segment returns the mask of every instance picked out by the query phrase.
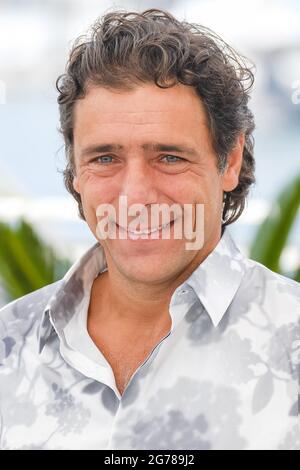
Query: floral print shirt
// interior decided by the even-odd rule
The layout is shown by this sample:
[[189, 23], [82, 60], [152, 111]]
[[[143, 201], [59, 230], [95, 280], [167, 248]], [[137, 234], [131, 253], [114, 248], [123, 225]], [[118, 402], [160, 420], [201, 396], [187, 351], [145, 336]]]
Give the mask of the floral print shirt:
[[111, 366], [88, 335], [86, 322], [92, 284], [95, 278], [107, 268], [103, 247], [97, 243], [71, 267], [63, 279], [12, 302], [0, 311], [0, 449], [121, 449], [181, 450], [222, 449], [300, 449], [299, 402], [300, 327], [300, 285], [245, 257], [236, 245], [227, 227], [216, 247], [183, 284], [174, 291], [169, 307], [172, 324], [171, 330], [155, 347], [133, 374], [122, 396], [118, 391]]

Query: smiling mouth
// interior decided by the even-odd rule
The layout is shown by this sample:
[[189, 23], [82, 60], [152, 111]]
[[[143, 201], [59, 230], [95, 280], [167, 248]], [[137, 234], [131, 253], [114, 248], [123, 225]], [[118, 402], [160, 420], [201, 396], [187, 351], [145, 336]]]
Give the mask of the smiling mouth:
[[166, 229], [166, 228], [170, 226], [171, 228], [174, 223], [174, 220], [172, 220], [172, 221], [166, 224], [161, 225], [158, 227], [150, 229], [145, 229], [137, 231], [138, 230], [131, 230], [127, 227], [120, 226], [119, 224], [115, 222], [116, 226], [122, 230], [124, 230], [130, 235], [134, 236], [151, 235], [159, 232]]

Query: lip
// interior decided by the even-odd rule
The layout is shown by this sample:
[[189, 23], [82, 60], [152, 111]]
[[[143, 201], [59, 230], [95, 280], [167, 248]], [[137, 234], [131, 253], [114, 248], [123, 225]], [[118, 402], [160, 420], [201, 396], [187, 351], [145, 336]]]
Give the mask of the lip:
[[[170, 228], [174, 225], [174, 220], [171, 221], [171, 222], [166, 225], [161, 226], [160, 225], [158, 230], [155, 228], [150, 228], [152, 229], [145, 228], [139, 231], [132, 231], [128, 230], [128, 227], [125, 227], [121, 226], [116, 222], [114, 222], [119, 229], [126, 232], [128, 234], [128, 238], [132, 240], [139, 240], [143, 241], [154, 240], [160, 240], [158, 239], [160, 238], [156, 236], [161, 234], [163, 230]], [[151, 235], [155, 235], [155, 238], [152, 238]], [[143, 236], [148, 236], [145, 238], [140, 238]]]

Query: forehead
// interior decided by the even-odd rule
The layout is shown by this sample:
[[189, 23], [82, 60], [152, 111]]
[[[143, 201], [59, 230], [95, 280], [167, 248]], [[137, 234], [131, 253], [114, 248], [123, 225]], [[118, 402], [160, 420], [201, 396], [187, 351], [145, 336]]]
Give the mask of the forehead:
[[170, 88], [163, 89], [151, 83], [147, 83], [137, 87], [129, 91], [106, 89], [107, 88], [93, 86], [89, 88], [84, 98], [77, 101], [74, 108], [74, 120], [75, 128], [89, 120], [95, 119], [99, 122], [107, 123], [110, 119], [120, 122], [126, 121], [133, 124], [155, 122], [171, 116], [175, 121], [181, 118], [190, 120], [194, 119], [206, 123], [204, 107], [194, 88], [182, 84], [178, 84]]
[[74, 139], [75, 153], [88, 146], [110, 139], [125, 146], [138, 145], [145, 141], [153, 139], [170, 142], [176, 138], [196, 146], [205, 144], [209, 139], [206, 116], [204, 107], [194, 88], [180, 84], [174, 86], [170, 88], [163, 89], [151, 83], [138, 86], [134, 89], [129, 91], [113, 90], [95, 86], [90, 87], [84, 98], [77, 101], [74, 110]]

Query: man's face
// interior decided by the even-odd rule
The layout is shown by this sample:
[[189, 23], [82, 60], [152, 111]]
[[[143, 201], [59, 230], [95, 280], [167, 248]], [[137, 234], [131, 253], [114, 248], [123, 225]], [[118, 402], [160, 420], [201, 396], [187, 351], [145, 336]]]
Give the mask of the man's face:
[[[203, 106], [194, 88], [179, 84], [171, 88], [162, 89], [153, 84], [144, 84], [131, 91], [110, 90], [99, 87], [91, 87], [85, 97], [76, 103], [74, 114], [74, 156], [76, 175], [74, 182], [75, 190], [80, 193], [86, 220], [93, 234], [98, 238], [96, 210], [100, 204], [111, 204], [115, 209], [118, 218], [120, 196], [126, 196], [128, 206], [137, 203], [146, 205], [149, 209], [156, 204], [178, 205], [190, 204], [193, 208], [193, 223], [196, 223], [196, 204], [204, 204], [204, 246], [199, 250], [186, 250], [186, 238], [173, 239], [174, 224], [171, 225], [170, 239], [164, 239], [160, 236], [153, 239], [132, 239], [129, 235], [124, 239], [111, 239], [99, 240], [104, 248], [109, 268], [131, 280], [147, 283], [161, 283], [175, 279], [192, 265], [201, 262], [214, 247], [220, 238], [223, 192], [232, 190], [237, 184], [242, 152], [242, 140], [230, 160], [227, 170], [221, 175], [217, 168], [217, 159], [212, 146]], [[100, 150], [104, 145], [113, 147]], [[174, 150], [175, 146], [183, 150]], [[121, 228], [117, 227], [117, 234]]]

